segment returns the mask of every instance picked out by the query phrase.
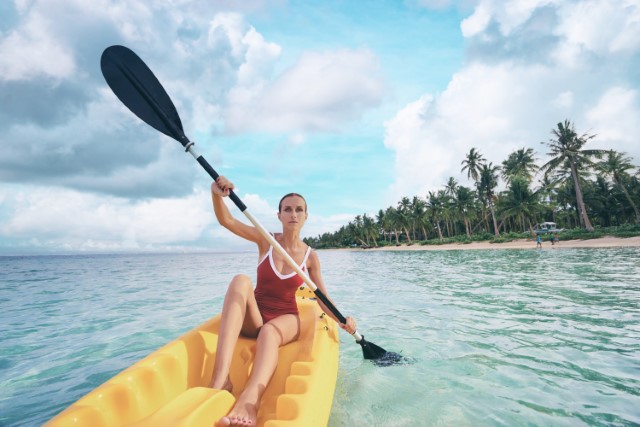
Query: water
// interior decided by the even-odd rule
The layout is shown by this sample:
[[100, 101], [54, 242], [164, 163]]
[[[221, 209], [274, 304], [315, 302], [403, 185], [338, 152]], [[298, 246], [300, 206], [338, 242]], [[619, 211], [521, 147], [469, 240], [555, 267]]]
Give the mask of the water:
[[[340, 311], [357, 317], [360, 332], [371, 342], [414, 360], [410, 365], [381, 368], [363, 360], [360, 346], [342, 332], [339, 377], [329, 426], [521, 426], [640, 425], [640, 248], [594, 249], [391, 252], [320, 251], [325, 282]], [[257, 257], [254, 253], [233, 254], [76, 256], [52, 257], [0, 257], [0, 426], [39, 425], [127, 366], [216, 313], [220, 309], [227, 282], [238, 272], [253, 274]]]

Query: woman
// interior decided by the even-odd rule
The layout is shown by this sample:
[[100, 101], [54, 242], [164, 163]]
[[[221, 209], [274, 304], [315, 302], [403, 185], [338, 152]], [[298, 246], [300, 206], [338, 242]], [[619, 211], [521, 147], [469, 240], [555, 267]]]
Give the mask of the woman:
[[[247, 337], [256, 338], [256, 352], [253, 369], [246, 385], [229, 414], [216, 422], [217, 426], [255, 426], [259, 402], [277, 365], [279, 347], [297, 339], [300, 331], [300, 325], [297, 307], [295, 303], [295, 291], [303, 282], [255, 227], [244, 224], [233, 217], [223, 200], [235, 186], [222, 175], [211, 186], [214, 212], [219, 223], [235, 234], [257, 244], [259, 254], [256, 288], [254, 292], [252, 280], [246, 275], [236, 275], [230, 283], [224, 300], [214, 369], [210, 386], [217, 389], [232, 390], [229, 374], [234, 347], [240, 334]], [[300, 239], [300, 232], [308, 217], [306, 202], [302, 196], [292, 193], [283, 197], [279, 204], [278, 217], [282, 224], [282, 232], [273, 236], [292, 258], [305, 271], [320, 290], [326, 295], [317, 254]], [[319, 303], [324, 312], [336, 320], [345, 331], [352, 333], [356, 331], [356, 321], [348, 316], [346, 324], [341, 324], [324, 304]]]

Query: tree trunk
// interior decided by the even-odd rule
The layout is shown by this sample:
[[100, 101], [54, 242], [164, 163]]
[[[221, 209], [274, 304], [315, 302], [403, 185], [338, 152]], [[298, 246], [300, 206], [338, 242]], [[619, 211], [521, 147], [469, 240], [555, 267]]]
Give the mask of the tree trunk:
[[580, 216], [582, 220], [587, 231], [592, 232], [594, 231], [594, 228], [589, 220], [585, 205], [584, 203], [582, 191], [579, 183], [577, 171], [574, 164], [572, 162], [570, 166], [572, 175], [574, 182], [574, 186], [576, 195], [576, 199]]
[[436, 221], [436, 227], [438, 232], [439, 240], [442, 241], [443, 239], [442, 232], [438, 221]]
[[492, 202], [489, 202], [489, 207], [493, 222], [494, 229], [494, 233], [495, 237], [499, 237], [500, 235], [495, 214], [495, 211]]
[[466, 234], [468, 239], [471, 239], [470, 226], [468, 219], [467, 219], [466, 216], [463, 217], [464, 221]]
[[412, 240], [408, 230], [405, 226], [404, 229], [404, 230], [406, 234], [408, 241], [409, 245], [410, 244], [412, 243]]
[[[486, 207], [483, 202], [483, 204], [482, 211], [484, 223], [485, 223], [486, 230], [489, 230], [488, 215], [486, 215]], [[490, 202], [488, 202], [487, 203], [490, 207]]]
[[638, 208], [631, 198], [627, 190], [624, 186], [620, 181], [616, 180], [616, 182], [621, 189], [625, 195], [628, 201], [631, 205], [633, 209], [636, 216], [636, 223], [640, 225], [640, 212]]

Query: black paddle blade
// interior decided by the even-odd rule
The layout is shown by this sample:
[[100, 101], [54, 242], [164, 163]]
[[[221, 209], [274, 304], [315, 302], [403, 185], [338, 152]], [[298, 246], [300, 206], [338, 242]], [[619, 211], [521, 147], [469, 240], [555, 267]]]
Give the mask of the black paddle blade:
[[406, 363], [405, 358], [398, 353], [390, 352], [376, 345], [365, 340], [363, 336], [361, 341], [357, 342], [362, 346], [363, 356], [365, 359], [372, 360], [375, 365], [384, 367]]
[[135, 115], [154, 128], [168, 136], [172, 137], [185, 146], [190, 142], [184, 134], [182, 124], [176, 109], [168, 94], [151, 70], [132, 50], [120, 45], [114, 45], [105, 49], [101, 57], [101, 70], [106, 81], [114, 93]]

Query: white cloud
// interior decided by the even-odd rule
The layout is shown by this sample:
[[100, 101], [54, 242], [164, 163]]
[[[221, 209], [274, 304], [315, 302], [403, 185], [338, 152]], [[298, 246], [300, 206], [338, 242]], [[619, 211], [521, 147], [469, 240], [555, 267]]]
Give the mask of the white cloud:
[[[173, 142], [149, 129], [121, 106], [105, 85], [97, 67], [100, 51], [111, 42], [129, 45], [150, 65], [174, 100], [189, 136], [196, 136], [204, 151], [216, 150], [207, 144], [211, 132], [278, 132], [292, 144], [302, 144], [315, 133], [340, 130], [386, 99], [386, 83], [375, 51], [363, 48], [301, 52], [297, 62], [280, 72], [282, 47], [265, 37], [240, 14], [228, 11], [265, 7], [265, 1], [168, 2], [56, 0], [15, 1], [17, 23], [0, 34], [0, 80], [3, 99], [12, 99], [11, 108], [0, 109], [0, 178], [4, 180], [0, 193], [0, 234], [4, 242], [20, 240], [32, 245], [83, 249], [151, 248], [176, 247], [187, 243], [209, 247], [235, 247], [239, 239], [214, 224], [208, 195], [191, 190], [200, 172]], [[449, 176], [459, 174], [460, 162], [471, 147], [478, 147], [489, 160], [500, 163], [512, 149], [529, 146], [544, 154], [539, 142], [548, 138], [550, 128], [567, 117], [575, 122], [579, 131], [599, 134], [590, 147], [623, 149], [640, 162], [638, 116], [637, 58], [640, 47], [640, 9], [638, 0], [526, 1], [468, 0], [466, 4], [478, 3], [473, 14], [460, 25], [472, 47], [479, 47], [442, 93], [420, 95], [385, 123], [385, 145], [396, 154], [397, 181], [392, 186], [394, 202], [400, 194], [423, 194], [426, 189], [440, 188]], [[274, 207], [254, 194], [242, 197], [269, 230], [279, 230]], [[304, 234], [312, 236], [345, 224], [351, 216], [316, 217], [312, 212]], [[438, 8], [461, 3], [445, 0], [415, 0], [426, 7]], [[20, 191], [7, 181], [29, 183]], [[108, 196], [77, 192], [95, 190]]]
[[552, 94], [553, 86], [541, 92], [537, 82], [548, 77], [549, 71], [541, 68], [523, 68], [506, 64], [501, 66], [473, 65], [456, 74], [445, 91], [437, 97], [426, 95], [408, 105], [385, 124], [385, 145], [396, 152], [396, 181], [391, 189], [392, 194], [410, 195], [418, 194], [424, 197], [427, 191], [441, 188], [449, 177], [453, 176], [465, 183], [466, 179], [460, 172], [460, 163], [470, 148], [477, 147], [489, 161], [498, 164], [514, 149], [526, 145], [535, 147], [545, 136], [554, 123], [550, 109], [543, 114], [542, 120], [535, 106], [539, 105], [539, 99]]
[[574, 96], [573, 92], [569, 91], [565, 91], [560, 93], [553, 102], [554, 106], [561, 109], [568, 109], [572, 107], [574, 102]]
[[0, 81], [26, 80], [42, 76], [57, 79], [62, 79], [71, 76], [77, 70], [72, 51], [69, 47], [56, 37], [50, 28], [51, 21], [40, 13], [35, 12], [30, 14], [23, 24], [9, 33], [7, 37], [0, 40]]
[[[126, 199], [88, 194], [66, 189], [41, 187], [13, 188], [9, 187], [2, 191], [0, 198], [4, 199], [3, 206], [5, 212], [9, 212], [7, 220], [0, 225], [0, 236], [9, 241], [35, 237], [34, 244], [52, 248], [65, 248], [69, 250], [88, 250], [102, 248], [126, 250], [149, 249], [196, 240], [214, 220], [207, 199], [207, 194], [197, 191], [186, 197], [171, 199], [153, 199], [135, 202]], [[34, 250], [43, 249], [35, 246]]]
[[[640, 49], [636, 42], [640, 35], [635, 29], [639, 22], [640, 2], [625, 2], [626, 8], [614, 8], [609, 2], [589, 1], [578, 3], [557, 1], [517, 2], [499, 2], [487, 0], [479, 3], [473, 15], [462, 23], [464, 36], [478, 40], [491, 38], [490, 22], [497, 22], [505, 37], [504, 46], [509, 46], [510, 38], [523, 30], [523, 24], [542, 7], [557, 7], [556, 33], [562, 36], [555, 40], [557, 51], [568, 50], [574, 55], [570, 60], [552, 57], [538, 63], [535, 51], [537, 41], [522, 46], [531, 49], [531, 59], [494, 56], [495, 51], [504, 47], [499, 41], [485, 58], [482, 50], [453, 76], [445, 91], [436, 95], [427, 94], [407, 105], [385, 124], [385, 145], [395, 152], [396, 179], [389, 191], [397, 201], [398, 195], [424, 195], [426, 191], [442, 188], [448, 177], [453, 176], [467, 186], [471, 184], [460, 172], [460, 163], [472, 146], [478, 148], [487, 160], [499, 165], [511, 151], [523, 147], [530, 147], [537, 151], [540, 162], [546, 158], [546, 148], [539, 143], [549, 139], [551, 129], [564, 119], [573, 121], [578, 131], [598, 134], [587, 148], [615, 149], [629, 153], [636, 162], [640, 161], [640, 126], [637, 119], [640, 108], [633, 59]], [[610, 18], [612, 23], [604, 24], [602, 16]], [[592, 61], [593, 54], [599, 56], [598, 61]], [[621, 54], [622, 45], [627, 50]]]
[[586, 112], [586, 117], [597, 137], [591, 145], [595, 148], [596, 143], [614, 149], [632, 154], [636, 164], [640, 163], [640, 150], [638, 141], [640, 136], [640, 100], [638, 90], [619, 87], [613, 87], [605, 92], [593, 107]]
[[529, 19], [536, 9], [543, 6], [559, 2], [556, 0], [512, 0], [508, 2], [504, 2], [499, 0], [480, 0], [476, 6], [472, 14], [461, 22], [461, 26], [462, 34], [468, 38], [481, 34], [486, 31], [491, 22], [496, 22], [503, 36], [508, 36], [517, 28]]
[[[111, 251], [223, 250], [254, 249], [253, 243], [245, 241], [217, 224], [211, 205], [210, 194], [198, 188], [190, 195], [178, 198], [166, 198], [135, 201], [109, 196], [100, 196], [66, 189], [28, 186], [4, 186], [0, 191], [0, 201], [3, 207], [3, 217], [0, 223], [0, 250], [31, 252], [66, 251], [96, 252]], [[277, 209], [256, 194], [241, 194], [242, 200], [248, 207], [251, 214], [270, 232], [281, 231], [281, 225], [277, 217]], [[313, 237], [321, 233], [338, 228], [352, 218], [344, 215], [338, 215], [325, 218], [311, 214], [303, 235]], [[237, 210], [229, 199], [224, 199], [232, 214], [245, 223], [250, 224], [249, 220]]]
[[[541, 159], [546, 151], [539, 143], [548, 139], [550, 129], [566, 117], [571, 117], [582, 132], [591, 130], [600, 136], [590, 144], [592, 148], [611, 148], [628, 151], [632, 140], [636, 140], [640, 134], [636, 121], [638, 110], [635, 92], [615, 90], [606, 94], [600, 99], [589, 98], [591, 103], [597, 103], [592, 110], [567, 110], [571, 106], [565, 101], [541, 110], [536, 107], [544, 104], [544, 97], [552, 101], [557, 83], [545, 89], [544, 82], [550, 81], [553, 70], [483, 67], [471, 67], [456, 75], [447, 90], [438, 97], [425, 96], [407, 106], [386, 123], [385, 145], [395, 151], [396, 180], [391, 190], [397, 200], [398, 194], [409, 195], [416, 194], [425, 195], [426, 191], [441, 188], [449, 176], [454, 176], [464, 184], [470, 185], [460, 171], [460, 163], [471, 147], [477, 147], [488, 160], [498, 165], [513, 150], [524, 146], [534, 148]], [[634, 158], [640, 158], [640, 151], [632, 149]], [[570, 97], [565, 93], [561, 98], [565, 100]]]
[[602, 55], [619, 52], [634, 52], [640, 48], [640, 3], [636, 0], [625, 0], [613, 2], [606, 0], [591, 0], [577, 3], [569, 2], [563, 3], [561, 8], [562, 24], [558, 26], [557, 33], [564, 37], [567, 44], [579, 49], [587, 50]]
[[491, 17], [490, 4], [486, 2], [481, 2], [475, 9], [472, 15], [462, 21], [461, 26], [461, 30], [463, 35], [468, 38], [478, 35], [485, 30], [490, 22]]
[[[16, 190], [12, 184], [3, 185], [0, 231], [4, 242], [26, 242], [27, 246], [81, 250], [154, 249], [193, 241], [192, 245], [235, 246], [238, 239], [218, 227], [205, 225], [212, 217], [208, 201], [203, 206], [191, 188], [199, 170], [186, 158], [182, 161], [176, 145], [143, 124], [118, 102], [99, 74], [100, 52], [109, 44], [120, 43], [131, 47], [153, 70], [175, 102], [188, 136], [196, 136], [206, 151], [210, 131], [237, 130], [245, 131], [262, 130], [286, 133], [293, 144], [302, 144], [310, 132], [332, 130], [355, 118], [380, 101], [383, 88], [381, 73], [375, 55], [366, 49], [303, 53], [297, 64], [278, 75], [273, 74], [283, 48], [265, 38], [239, 13], [217, 11], [262, 8], [268, 2], [189, 2], [180, 8], [173, 4], [130, 1], [35, 0], [15, 3], [16, 23], [0, 36], [0, 79], [3, 99], [14, 99], [13, 108], [0, 110], [0, 123], [4, 128], [0, 154], [0, 177], [5, 182], [25, 182], [23, 190]], [[272, 231], [280, 228], [274, 210], [256, 196], [247, 195], [247, 202]]]
[[229, 129], [233, 131], [246, 130], [261, 130], [299, 134], [298, 132], [335, 131], [343, 124], [360, 116], [366, 109], [376, 106], [381, 100], [384, 89], [384, 83], [376, 56], [369, 50], [345, 50], [318, 52], [305, 52], [294, 66], [284, 72], [274, 81], [263, 81], [261, 87], [254, 85], [249, 87], [239, 86], [230, 92], [230, 108], [227, 116]]

